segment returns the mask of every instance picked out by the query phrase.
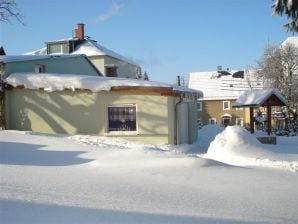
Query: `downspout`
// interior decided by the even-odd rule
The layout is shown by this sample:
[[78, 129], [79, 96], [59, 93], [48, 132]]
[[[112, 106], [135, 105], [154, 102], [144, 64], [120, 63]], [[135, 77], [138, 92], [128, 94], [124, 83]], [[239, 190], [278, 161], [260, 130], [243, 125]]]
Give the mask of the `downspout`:
[[178, 143], [178, 138], [177, 140], [178, 136], [178, 107], [183, 101], [183, 96], [181, 93], [179, 96], [179, 100], [175, 105], [175, 113], [174, 128], [174, 132], [175, 130], [174, 135], [175, 133], [174, 138], [174, 144], [177, 145]]

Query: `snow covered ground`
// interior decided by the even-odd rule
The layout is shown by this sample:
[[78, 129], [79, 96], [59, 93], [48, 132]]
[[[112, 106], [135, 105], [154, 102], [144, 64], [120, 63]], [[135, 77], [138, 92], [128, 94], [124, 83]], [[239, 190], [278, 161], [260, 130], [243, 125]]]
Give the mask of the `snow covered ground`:
[[92, 136], [74, 136], [46, 135], [13, 131], [0, 131], [0, 223], [118, 223], [187, 223], [298, 223], [298, 164], [298, 137], [278, 137], [276, 146], [262, 145], [246, 131], [235, 127], [222, 128], [215, 126], [207, 126], [199, 131], [199, 142], [190, 146], [151, 145], [131, 142], [120, 139]]

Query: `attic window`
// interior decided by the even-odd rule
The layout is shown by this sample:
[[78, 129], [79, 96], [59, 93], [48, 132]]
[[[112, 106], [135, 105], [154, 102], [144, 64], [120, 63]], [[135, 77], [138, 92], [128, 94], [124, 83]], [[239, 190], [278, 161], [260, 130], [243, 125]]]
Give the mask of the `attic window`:
[[35, 73], [45, 73], [46, 72], [45, 65], [40, 64], [36, 64], [34, 69], [35, 71]]
[[70, 53], [69, 44], [67, 43], [60, 43], [58, 44], [48, 44], [48, 54], [66, 53]]
[[116, 77], [118, 76], [117, 71], [117, 67], [114, 65], [106, 65], [105, 68], [106, 71], [105, 72], [107, 77]]

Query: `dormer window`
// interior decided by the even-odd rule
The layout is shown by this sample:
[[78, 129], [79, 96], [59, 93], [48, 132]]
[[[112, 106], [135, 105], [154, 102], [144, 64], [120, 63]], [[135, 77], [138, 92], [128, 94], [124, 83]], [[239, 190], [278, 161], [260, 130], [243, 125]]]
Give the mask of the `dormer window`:
[[47, 48], [48, 52], [48, 54], [66, 54], [70, 53], [69, 43], [50, 43], [52, 44], [48, 44]]
[[35, 68], [35, 73], [45, 73], [46, 72], [45, 69], [45, 65], [40, 64], [36, 64], [34, 70]]

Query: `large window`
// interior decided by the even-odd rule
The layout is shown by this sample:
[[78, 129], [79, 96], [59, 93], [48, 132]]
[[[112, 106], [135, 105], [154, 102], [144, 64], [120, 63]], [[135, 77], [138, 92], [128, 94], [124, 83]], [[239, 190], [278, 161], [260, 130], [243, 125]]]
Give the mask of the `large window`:
[[134, 104], [118, 104], [116, 105], [109, 105], [108, 108], [108, 130], [109, 132], [114, 131], [136, 131], [136, 105]]

